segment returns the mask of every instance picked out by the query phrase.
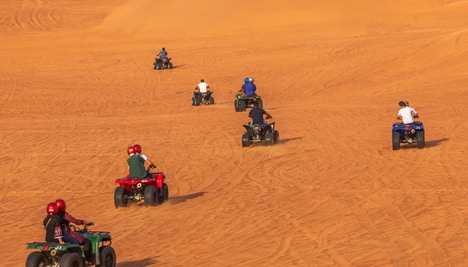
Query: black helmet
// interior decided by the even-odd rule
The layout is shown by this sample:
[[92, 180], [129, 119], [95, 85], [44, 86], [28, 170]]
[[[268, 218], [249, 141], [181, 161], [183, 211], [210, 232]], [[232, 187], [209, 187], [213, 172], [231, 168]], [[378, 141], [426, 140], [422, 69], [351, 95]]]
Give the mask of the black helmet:
[[399, 106], [406, 107], [407, 106], [406, 102], [402, 101], [400, 101], [399, 104]]

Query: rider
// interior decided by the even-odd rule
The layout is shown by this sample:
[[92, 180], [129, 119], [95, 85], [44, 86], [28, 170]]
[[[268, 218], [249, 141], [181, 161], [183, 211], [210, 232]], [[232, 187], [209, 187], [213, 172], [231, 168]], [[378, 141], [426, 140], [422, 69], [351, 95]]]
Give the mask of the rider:
[[148, 163], [148, 167], [153, 167], [155, 168], [156, 166], [146, 155], [142, 153], [142, 149], [140, 145], [139, 144], [135, 144], [133, 145], [135, 152], [135, 154], [140, 156], [144, 161], [144, 163]]
[[128, 159], [127, 159], [129, 175], [130, 178], [143, 178], [147, 177], [147, 171], [145, 167], [144, 162], [145, 160], [139, 155], [137, 155], [134, 146], [129, 146], [127, 149]]
[[415, 109], [411, 107], [409, 107], [409, 103], [406, 101], [400, 101], [399, 103], [400, 109], [398, 112], [398, 114], [397, 119], [401, 119], [403, 124], [409, 124], [414, 123], [414, 118], [418, 118], [419, 116]]
[[251, 78], [246, 78], [244, 79], [244, 83], [239, 92], [242, 92], [244, 96], [251, 97], [256, 96], [256, 85], [253, 83], [254, 79], [255, 78], [249, 77]]
[[63, 240], [69, 243], [83, 245], [83, 251], [87, 260], [91, 254], [91, 244], [89, 240], [79, 233], [74, 231], [70, 228], [70, 223], [77, 225], [86, 225], [87, 221], [75, 218], [71, 214], [66, 211], [66, 202], [62, 199], [57, 199], [55, 202], [58, 208], [58, 215], [60, 215], [63, 232], [64, 233]]
[[46, 242], [52, 242], [56, 243], [65, 244], [63, 237], [61, 218], [58, 214], [59, 210], [58, 206], [53, 202], [52, 202], [47, 205], [46, 210], [47, 214], [48, 214], [45, 218], [43, 222], [43, 227], [46, 231], [46, 235], [45, 238]]
[[264, 121], [263, 115], [266, 115], [265, 119], [268, 119], [273, 117], [263, 109], [258, 107], [258, 102], [253, 100], [254, 108], [249, 111], [249, 117], [252, 118], [252, 121], [250, 125], [252, 126], [256, 124], [260, 124], [262, 128], [263, 127], [267, 125], [268, 125], [267, 122]]
[[164, 61], [168, 60], [167, 59], [168, 54], [165, 49], [164, 46], [161, 51], [158, 53], [159, 59], [163, 60]]
[[201, 79], [197, 86], [194, 90], [194, 97], [197, 97], [198, 94], [210, 94], [212, 93], [210, 89], [209, 91], [209, 85], [203, 80], [205, 79]]

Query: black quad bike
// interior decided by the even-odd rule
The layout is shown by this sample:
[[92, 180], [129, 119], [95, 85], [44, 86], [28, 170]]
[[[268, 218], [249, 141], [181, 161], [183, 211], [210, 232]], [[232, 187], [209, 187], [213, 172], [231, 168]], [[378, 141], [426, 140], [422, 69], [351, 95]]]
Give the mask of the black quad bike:
[[116, 254], [114, 250], [111, 246], [111, 236], [109, 232], [97, 231], [92, 231], [87, 227], [95, 225], [92, 223], [86, 223], [83, 229], [79, 229], [74, 225], [75, 230], [89, 240], [91, 244], [91, 254], [88, 259], [85, 258], [84, 250], [80, 245], [67, 243], [63, 245], [58, 243], [46, 242], [35, 242], [27, 243], [27, 249], [39, 250], [30, 253], [27, 257], [25, 267], [84, 267], [87, 260], [92, 265], [106, 267], [116, 267]]
[[392, 150], [396, 150], [400, 149], [400, 144], [403, 143], [410, 144], [417, 143], [417, 148], [421, 149], [425, 147], [425, 134], [424, 127], [422, 122], [415, 122], [410, 124], [396, 123], [392, 124]]
[[273, 145], [279, 142], [279, 132], [275, 128], [275, 122], [273, 122], [263, 126], [259, 124], [250, 125], [252, 124], [243, 125], [246, 131], [242, 136], [242, 147], [249, 147], [251, 144], [256, 145], [260, 144], [261, 145]]
[[213, 93], [209, 91], [205, 93], [195, 93], [193, 98], [192, 96], [192, 104], [193, 106], [206, 105], [213, 105], [215, 102], [213, 97], [212, 96]]
[[170, 58], [161, 59], [159, 58], [155, 58], [155, 62], [153, 64], [153, 69], [156, 70], [167, 69], [171, 69], [173, 68], [173, 64], [170, 60], [172, 59]]

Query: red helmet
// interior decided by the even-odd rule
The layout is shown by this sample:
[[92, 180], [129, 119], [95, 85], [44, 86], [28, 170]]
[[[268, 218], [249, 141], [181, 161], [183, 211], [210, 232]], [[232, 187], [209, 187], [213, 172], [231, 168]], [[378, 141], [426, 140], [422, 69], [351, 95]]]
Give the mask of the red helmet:
[[58, 214], [59, 209], [57, 205], [55, 204], [57, 203], [52, 202], [47, 205], [46, 210], [47, 214], [51, 215], [54, 214]]
[[136, 144], [133, 146], [135, 150], [135, 152], [140, 153], [141, 153], [141, 146], [138, 144]]
[[135, 154], [136, 150], [135, 152], [135, 147], [133, 146], [129, 146], [127, 149], [127, 151], [128, 155]]
[[55, 202], [56, 206], [58, 207], [59, 211], [64, 212], [66, 211], [66, 204], [64, 200], [62, 199], [57, 199]]

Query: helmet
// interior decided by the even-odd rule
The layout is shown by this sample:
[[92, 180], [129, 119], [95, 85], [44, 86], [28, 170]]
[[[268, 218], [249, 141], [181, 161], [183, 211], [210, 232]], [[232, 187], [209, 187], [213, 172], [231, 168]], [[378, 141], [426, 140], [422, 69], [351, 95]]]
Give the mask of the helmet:
[[136, 151], [135, 150], [134, 146], [129, 146], [127, 149], [128, 156], [129, 155], [135, 154]]
[[138, 144], [137, 144], [133, 145], [133, 147], [135, 152], [133, 153], [138, 152], [136, 153], [141, 153], [141, 149], [142, 150], [140, 145]]
[[66, 204], [64, 200], [62, 199], [57, 199], [55, 202], [56, 206], [57, 206], [59, 211], [64, 212], [66, 211]]
[[246, 83], [250, 82], [249, 81], [249, 78], [245, 78], [244, 81]]
[[253, 79], [255, 78], [251, 77], [247, 79], [250, 81], [248, 82], [253, 82], [255, 80]]
[[406, 107], [407, 106], [406, 102], [402, 101], [400, 101], [399, 104], [399, 106]]
[[52, 202], [47, 205], [46, 210], [47, 214], [51, 215], [54, 214], [58, 214], [59, 209], [56, 203]]

